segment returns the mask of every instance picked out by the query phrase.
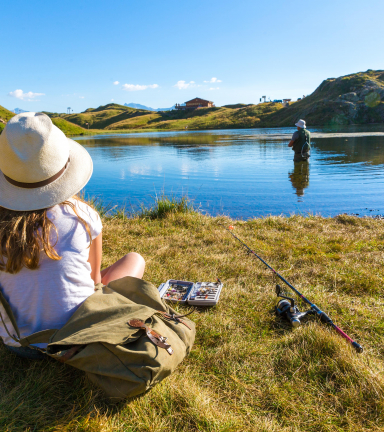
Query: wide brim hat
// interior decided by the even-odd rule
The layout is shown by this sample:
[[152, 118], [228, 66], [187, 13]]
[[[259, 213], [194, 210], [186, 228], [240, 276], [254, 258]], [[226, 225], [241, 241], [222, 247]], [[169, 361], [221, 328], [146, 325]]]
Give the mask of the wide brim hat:
[[305, 120], [300, 119], [295, 125], [296, 126], [302, 128], [306, 128], [306, 124]]
[[48, 208], [67, 200], [80, 191], [88, 183], [93, 171], [93, 163], [89, 154], [83, 146], [65, 136], [63, 132], [54, 125], [49, 117], [42, 113], [27, 112], [15, 116], [9, 120], [0, 137], [0, 206], [9, 209], [19, 211], [37, 210]]

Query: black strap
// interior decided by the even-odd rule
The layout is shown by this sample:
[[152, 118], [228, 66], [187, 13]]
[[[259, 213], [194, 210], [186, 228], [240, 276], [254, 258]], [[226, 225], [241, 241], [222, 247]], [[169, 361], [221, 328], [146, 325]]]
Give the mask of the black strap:
[[[304, 128], [303, 129], [305, 139], [305, 143], [303, 145], [300, 153], [302, 157], [304, 157], [303, 154], [303, 150], [306, 144], [309, 148], [309, 145], [307, 140], [307, 136], [305, 132], [306, 132]], [[309, 150], [308, 150], [304, 153], [308, 153]]]

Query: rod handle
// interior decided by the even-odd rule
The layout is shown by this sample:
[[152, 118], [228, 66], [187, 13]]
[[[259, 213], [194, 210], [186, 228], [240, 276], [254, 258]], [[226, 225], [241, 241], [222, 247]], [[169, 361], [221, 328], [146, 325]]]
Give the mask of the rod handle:
[[362, 353], [363, 351], [363, 347], [361, 345], [354, 341], [353, 343], [352, 341], [352, 345], [358, 353]]

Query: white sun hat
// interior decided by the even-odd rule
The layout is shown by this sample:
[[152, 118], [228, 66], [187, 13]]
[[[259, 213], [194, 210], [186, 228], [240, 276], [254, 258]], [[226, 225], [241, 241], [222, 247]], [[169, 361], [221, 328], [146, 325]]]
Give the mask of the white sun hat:
[[80, 191], [90, 179], [93, 169], [93, 164], [90, 155], [81, 145], [66, 137], [64, 133], [54, 125], [49, 117], [42, 113], [27, 112], [15, 116], [9, 120], [0, 137], [0, 206], [8, 209], [20, 211], [44, 209], [51, 207], [68, 199]]
[[296, 126], [302, 128], [306, 128], [306, 124], [305, 120], [300, 119], [295, 125]]

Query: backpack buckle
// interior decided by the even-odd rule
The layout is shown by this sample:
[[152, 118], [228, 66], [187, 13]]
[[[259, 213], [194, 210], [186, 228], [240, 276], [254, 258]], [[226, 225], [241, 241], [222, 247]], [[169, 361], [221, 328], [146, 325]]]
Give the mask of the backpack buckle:
[[156, 332], [144, 323], [142, 320], [138, 319], [133, 319], [129, 321], [128, 320], [128, 324], [133, 327], [145, 330], [148, 337], [155, 345], [160, 347], [166, 350], [170, 356], [173, 354], [173, 350], [170, 344], [166, 343], [168, 338], [162, 336]]

